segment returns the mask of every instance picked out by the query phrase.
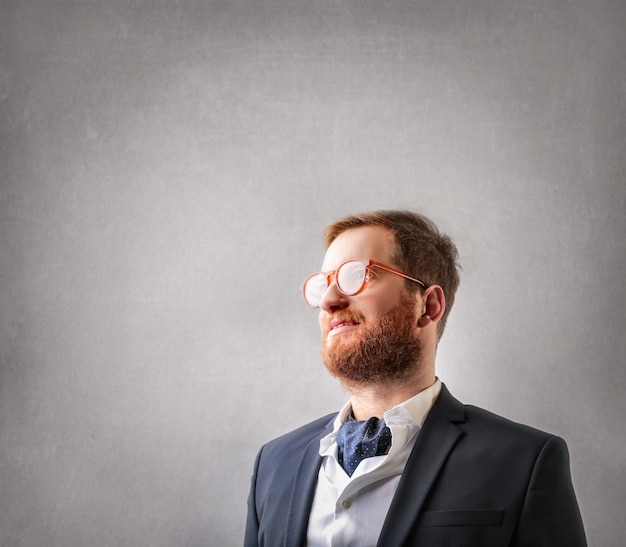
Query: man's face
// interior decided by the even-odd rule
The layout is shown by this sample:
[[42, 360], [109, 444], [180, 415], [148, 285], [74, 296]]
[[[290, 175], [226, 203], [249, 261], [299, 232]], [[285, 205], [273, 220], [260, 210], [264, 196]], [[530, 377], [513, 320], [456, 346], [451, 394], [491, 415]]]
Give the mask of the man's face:
[[[322, 336], [322, 358], [329, 371], [340, 380], [353, 384], [364, 385], [391, 380], [400, 380], [408, 375], [420, 362], [420, 342], [417, 331], [418, 309], [417, 304], [419, 297], [407, 291], [404, 280], [398, 276], [373, 267], [370, 271], [371, 276], [364, 291], [354, 296], [347, 296], [340, 293], [334, 283], [328, 288], [321, 301], [319, 319]], [[327, 249], [321, 271], [335, 270], [344, 262], [354, 259], [372, 259], [391, 266], [395, 265], [391, 256], [395, 247], [392, 234], [386, 229], [376, 226], [367, 226], [348, 230], [340, 234]]]

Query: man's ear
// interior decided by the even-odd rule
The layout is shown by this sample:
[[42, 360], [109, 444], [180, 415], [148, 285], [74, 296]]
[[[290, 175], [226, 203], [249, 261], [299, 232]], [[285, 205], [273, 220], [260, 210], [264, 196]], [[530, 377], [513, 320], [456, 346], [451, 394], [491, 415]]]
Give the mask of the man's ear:
[[432, 323], [436, 324], [440, 321], [445, 311], [446, 304], [443, 289], [437, 285], [432, 285], [425, 290], [422, 296], [422, 313], [418, 321], [418, 327], [423, 328], [427, 327]]

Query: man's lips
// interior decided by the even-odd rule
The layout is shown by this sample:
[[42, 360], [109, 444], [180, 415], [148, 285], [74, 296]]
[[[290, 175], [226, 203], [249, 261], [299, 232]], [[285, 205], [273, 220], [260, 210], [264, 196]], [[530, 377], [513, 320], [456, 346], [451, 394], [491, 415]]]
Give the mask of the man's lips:
[[331, 336], [354, 329], [361, 323], [354, 319], [345, 319], [334, 319], [329, 322], [328, 331], [328, 335]]

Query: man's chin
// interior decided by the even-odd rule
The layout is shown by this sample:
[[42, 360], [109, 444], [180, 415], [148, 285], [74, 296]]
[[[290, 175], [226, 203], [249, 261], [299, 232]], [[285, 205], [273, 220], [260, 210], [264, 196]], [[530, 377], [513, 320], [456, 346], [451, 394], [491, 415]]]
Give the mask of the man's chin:
[[348, 355], [353, 354], [357, 351], [360, 341], [354, 333], [345, 333], [326, 338], [323, 342], [321, 351], [325, 364], [327, 359], [331, 361], [344, 360]]
[[357, 338], [356, 332], [352, 331], [347, 332], [339, 333], [331, 335], [327, 335], [323, 341], [322, 349], [331, 349], [340, 347], [347, 344], [352, 344]]

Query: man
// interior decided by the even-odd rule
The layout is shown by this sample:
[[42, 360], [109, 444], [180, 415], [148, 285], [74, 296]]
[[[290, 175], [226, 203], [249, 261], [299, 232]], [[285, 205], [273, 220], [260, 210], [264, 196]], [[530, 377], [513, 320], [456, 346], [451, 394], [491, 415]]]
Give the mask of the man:
[[562, 439], [458, 402], [435, 376], [436, 349], [459, 282], [456, 246], [424, 216], [402, 211], [383, 211], [347, 217], [327, 227], [325, 235], [326, 251], [321, 272], [309, 277], [302, 288], [306, 302], [319, 310], [323, 362], [349, 393], [349, 401], [338, 414], [321, 418], [265, 445], [256, 458], [248, 506], [245, 546], [436, 546], [586, 546], [585, 535], [570, 476], [568, 451]]

